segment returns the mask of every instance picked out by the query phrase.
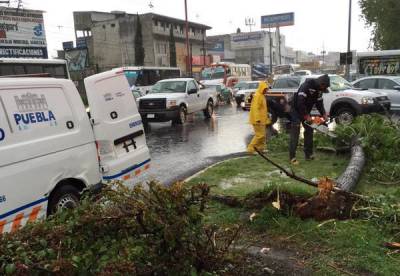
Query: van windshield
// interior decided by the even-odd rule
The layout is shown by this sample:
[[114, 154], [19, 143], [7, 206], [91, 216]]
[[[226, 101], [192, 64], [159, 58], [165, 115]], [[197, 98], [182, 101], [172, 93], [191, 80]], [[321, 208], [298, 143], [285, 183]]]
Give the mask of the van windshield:
[[158, 93], [186, 93], [186, 82], [184, 81], [165, 81], [163, 82], [159, 82], [153, 86], [150, 92], [155, 94]]

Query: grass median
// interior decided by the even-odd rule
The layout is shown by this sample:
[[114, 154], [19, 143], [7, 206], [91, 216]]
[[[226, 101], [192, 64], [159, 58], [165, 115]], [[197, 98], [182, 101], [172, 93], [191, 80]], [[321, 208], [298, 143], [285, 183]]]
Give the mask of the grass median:
[[[302, 220], [292, 214], [291, 210], [279, 210], [273, 207], [272, 202], [266, 202], [261, 208], [233, 207], [214, 201], [209, 204], [206, 217], [207, 222], [227, 227], [237, 224], [243, 224], [246, 234], [242, 236], [242, 243], [249, 246], [256, 246], [268, 248], [278, 248], [291, 252], [296, 252], [296, 261], [301, 265], [312, 270], [315, 275], [400, 275], [400, 256], [399, 251], [387, 249], [383, 244], [399, 240], [400, 227], [396, 219], [396, 213], [387, 215], [393, 210], [400, 192], [400, 188], [395, 186], [391, 187], [376, 184], [366, 174], [359, 184], [356, 192], [373, 197], [375, 201], [379, 201], [379, 208], [371, 206], [371, 212], [364, 206], [368, 215], [343, 221], [335, 220], [320, 222], [311, 219], [307, 220]], [[309, 197], [317, 193], [317, 189], [298, 182], [284, 175], [280, 171], [257, 156], [250, 156], [224, 162], [206, 171], [189, 181], [189, 184], [206, 183], [211, 186], [211, 193], [215, 195], [232, 196], [236, 198], [251, 200], [253, 195], [262, 193], [276, 196], [275, 201], [279, 201], [279, 196], [288, 193], [296, 196]], [[305, 161], [298, 152], [300, 165], [293, 168], [295, 173], [309, 179], [317, 179], [323, 177], [336, 178], [341, 174], [347, 165], [349, 157], [345, 155], [339, 155], [324, 153], [318, 153], [315, 161]], [[287, 138], [282, 136], [271, 142], [269, 157], [278, 163], [290, 169], [288, 155], [284, 148]]]

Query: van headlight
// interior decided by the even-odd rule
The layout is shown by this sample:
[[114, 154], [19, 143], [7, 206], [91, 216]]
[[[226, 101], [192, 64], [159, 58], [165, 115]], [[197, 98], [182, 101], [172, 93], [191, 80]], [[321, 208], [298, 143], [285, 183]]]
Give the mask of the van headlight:
[[175, 100], [170, 100], [168, 101], [167, 102], [167, 108], [172, 108], [177, 106], [177, 101]]
[[374, 99], [371, 97], [364, 97], [361, 99], [361, 103], [362, 105], [366, 105], [373, 104], [374, 103]]

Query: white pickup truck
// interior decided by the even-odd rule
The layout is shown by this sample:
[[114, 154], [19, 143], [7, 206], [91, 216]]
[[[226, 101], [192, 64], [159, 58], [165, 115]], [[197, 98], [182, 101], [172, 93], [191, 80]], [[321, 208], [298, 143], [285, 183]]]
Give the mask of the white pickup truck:
[[203, 111], [205, 117], [210, 118], [213, 114], [214, 110], [214, 106], [217, 102], [217, 91], [211, 88], [207, 89], [192, 78], [180, 78], [176, 79], [169, 79], [160, 81], [155, 84], [147, 95], [140, 98], [139, 101], [139, 111], [142, 117], [142, 121], [145, 123], [152, 122], [164, 122], [171, 121], [177, 124], [184, 124], [188, 114]]

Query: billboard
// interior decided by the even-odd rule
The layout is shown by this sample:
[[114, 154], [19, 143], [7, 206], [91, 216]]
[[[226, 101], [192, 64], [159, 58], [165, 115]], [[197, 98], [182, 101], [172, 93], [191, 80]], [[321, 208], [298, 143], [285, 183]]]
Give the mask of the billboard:
[[294, 25], [295, 18], [295, 14], [292, 12], [290, 13], [286, 13], [278, 14], [263, 16], [261, 18], [261, 27], [264, 28], [272, 28], [277, 27], [290, 26]]
[[359, 64], [359, 73], [362, 75], [400, 75], [400, 56], [396, 55], [391, 56], [363, 57], [359, 57], [358, 66]]
[[87, 65], [88, 58], [88, 54], [87, 49], [75, 49], [73, 50], [65, 51], [65, 58], [68, 62], [68, 68], [70, 72], [78, 71], [82, 71], [86, 69]]
[[224, 52], [224, 41], [218, 41], [210, 45], [210, 48], [209, 46], [208, 51], [217, 52]]
[[43, 12], [41, 11], [16, 9], [10, 8], [4, 8], [0, 10], [0, 51], [0, 56], [3, 57], [23, 57], [21, 58], [34, 57], [47, 58], [47, 47], [46, 36], [44, 27]]
[[233, 35], [232, 36], [231, 40], [234, 42], [239, 42], [255, 40], [261, 40], [262, 38], [262, 33], [260, 32], [256, 32], [258, 33], [241, 33]]

